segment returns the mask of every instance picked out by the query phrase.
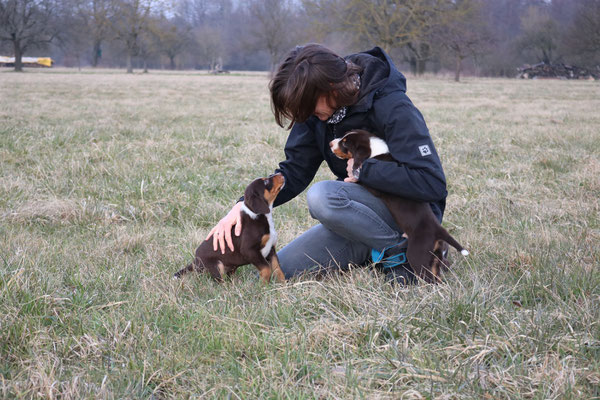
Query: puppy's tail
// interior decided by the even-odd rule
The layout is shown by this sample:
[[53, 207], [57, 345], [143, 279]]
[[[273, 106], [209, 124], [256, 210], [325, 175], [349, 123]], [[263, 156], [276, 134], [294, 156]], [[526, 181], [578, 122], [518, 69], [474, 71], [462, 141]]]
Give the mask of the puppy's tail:
[[470, 254], [468, 250], [464, 249], [443, 227], [440, 227], [439, 234], [439, 238], [445, 241], [450, 245], [457, 249], [463, 256], [467, 256]]
[[191, 263], [176, 273], [174, 274], [174, 278], [181, 278], [181, 276], [194, 270], [194, 265], [195, 264]]

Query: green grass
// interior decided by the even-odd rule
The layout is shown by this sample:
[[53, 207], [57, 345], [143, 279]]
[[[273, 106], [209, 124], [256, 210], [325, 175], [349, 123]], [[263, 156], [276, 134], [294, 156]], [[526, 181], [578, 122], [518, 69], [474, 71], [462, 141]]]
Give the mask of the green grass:
[[[469, 79], [460, 84], [439, 79], [409, 79], [409, 95], [424, 114], [446, 170], [450, 192], [444, 225], [472, 252], [467, 260], [451, 254], [455, 262], [444, 284], [400, 289], [386, 285], [381, 277], [364, 268], [318, 281], [309, 276], [262, 288], [251, 266], [241, 268], [232, 281], [219, 286], [201, 275], [174, 282], [169, 277], [186, 263], [212, 226], [227, 212], [252, 178], [271, 173], [283, 156], [286, 132], [276, 127], [269, 106], [266, 75], [209, 76], [195, 73], [154, 73], [130, 76], [109, 72], [34, 71], [0, 74], [0, 398], [368, 398], [441, 399], [504, 398], [563, 399], [600, 398], [600, 113], [600, 86], [594, 82]], [[312, 225], [303, 195], [274, 211], [281, 247]], [[322, 168], [316, 180], [332, 179], [331, 173]]]

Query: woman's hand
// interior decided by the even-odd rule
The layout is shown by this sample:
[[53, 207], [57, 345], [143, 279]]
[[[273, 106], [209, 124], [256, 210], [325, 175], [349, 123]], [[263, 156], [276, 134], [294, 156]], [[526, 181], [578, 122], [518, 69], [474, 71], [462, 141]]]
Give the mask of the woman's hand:
[[240, 236], [242, 227], [240, 210], [242, 206], [243, 202], [241, 201], [234, 206], [226, 216], [222, 218], [214, 228], [210, 231], [205, 240], [209, 240], [212, 235], [213, 239], [213, 250], [216, 251], [219, 247], [222, 254], [225, 254], [225, 242], [230, 250], [234, 252], [234, 248], [232, 238], [232, 228], [235, 224], [235, 230], [234, 232], [235, 236]]
[[353, 158], [349, 158], [347, 164], [347, 172], [348, 178], [347, 176], [344, 180], [344, 182], [358, 182], [358, 181], [355, 177], [354, 179], [353, 168], [354, 160]]

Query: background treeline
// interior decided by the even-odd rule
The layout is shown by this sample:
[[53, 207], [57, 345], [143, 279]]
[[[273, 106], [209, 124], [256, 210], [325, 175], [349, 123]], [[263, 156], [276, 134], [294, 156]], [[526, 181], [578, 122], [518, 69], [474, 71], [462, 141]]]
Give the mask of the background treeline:
[[0, 54], [11, 56], [52, 56], [59, 65], [117, 67], [131, 71], [136, 68], [235, 70], [270, 70], [293, 45], [314, 41], [322, 42], [342, 54], [353, 52], [379, 45], [389, 52], [397, 63], [413, 73], [452, 71], [458, 79], [461, 72], [485, 76], [514, 76], [518, 67], [525, 63], [562, 62], [597, 69], [600, 62], [600, 0], [294, 0], [0, 0]]

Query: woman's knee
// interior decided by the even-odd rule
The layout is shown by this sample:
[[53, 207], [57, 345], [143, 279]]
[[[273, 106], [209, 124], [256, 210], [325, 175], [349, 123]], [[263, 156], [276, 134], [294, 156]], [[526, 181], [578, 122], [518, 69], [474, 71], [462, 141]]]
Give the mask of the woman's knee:
[[307, 202], [310, 214], [314, 218], [322, 222], [336, 217], [337, 214], [336, 209], [345, 202], [347, 203], [347, 199], [344, 198], [341, 188], [341, 182], [335, 181], [322, 181], [314, 184], [307, 192]]

